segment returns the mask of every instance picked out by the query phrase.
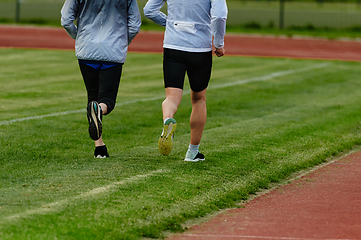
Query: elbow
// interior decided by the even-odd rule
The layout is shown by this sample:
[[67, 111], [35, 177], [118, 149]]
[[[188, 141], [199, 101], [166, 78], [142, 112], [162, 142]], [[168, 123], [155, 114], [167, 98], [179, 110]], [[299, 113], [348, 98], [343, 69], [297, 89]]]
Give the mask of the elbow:
[[73, 23], [72, 21], [67, 20], [62, 17], [61, 20], [61, 26], [65, 28], [69, 28]]
[[139, 25], [133, 28], [133, 31], [134, 35], [138, 34], [140, 31], [140, 23]]
[[212, 19], [212, 21], [219, 22], [226, 21], [227, 19], [227, 13], [223, 14], [221, 16], [221, 14], [217, 16], [213, 16]]
[[135, 35], [139, 33], [140, 31], [141, 24], [141, 20], [139, 19], [138, 21], [134, 21], [133, 23], [129, 25], [128, 30], [132, 35]]
[[62, 17], [61, 20], [61, 26], [65, 28], [65, 27], [67, 24], [67, 23]]
[[144, 12], [144, 16], [148, 18], [149, 19], [153, 18], [152, 17], [152, 14], [151, 14], [147, 12], [148, 13]]
[[146, 5], [143, 10], [144, 14], [144, 16], [150, 19], [152, 19], [154, 16], [154, 12], [150, 10], [147, 6], [148, 5]]
[[128, 29], [128, 45], [132, 42], [133, 38], [140, 32], [140, 26], [134, 26]]
[[148, 9], [147, 4], [143, 9], [144, 17], [145, 15], [148, 19], [148, 17], [150, 14], [149, 7]]

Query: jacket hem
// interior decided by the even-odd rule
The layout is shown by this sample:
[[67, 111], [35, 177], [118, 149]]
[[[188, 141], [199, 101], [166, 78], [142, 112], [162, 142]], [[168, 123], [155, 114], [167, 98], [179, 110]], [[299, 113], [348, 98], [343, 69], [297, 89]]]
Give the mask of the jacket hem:
[[207, 52], [212, 51], [212, 47], [208, 48], [191, 48], [179, 46], [167, 44], [164, 44], [163, 47], [164, 48], [172, 49], [177, 50], [189, 52]]

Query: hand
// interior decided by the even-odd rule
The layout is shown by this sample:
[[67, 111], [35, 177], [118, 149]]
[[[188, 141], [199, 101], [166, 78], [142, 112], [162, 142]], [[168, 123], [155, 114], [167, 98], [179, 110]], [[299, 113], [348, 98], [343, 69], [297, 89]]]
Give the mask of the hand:
[[220, 57], [224, 55], [225, 54], [225, 50], [223, 46], [222, 48], [215, 48], [215, 50], [214, 51], [218, 58], [219, 57]]

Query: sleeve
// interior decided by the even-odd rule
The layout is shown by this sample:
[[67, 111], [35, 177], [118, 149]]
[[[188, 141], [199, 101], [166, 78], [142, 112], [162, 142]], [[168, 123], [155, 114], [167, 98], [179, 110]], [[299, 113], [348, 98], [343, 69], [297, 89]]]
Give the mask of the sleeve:
[[226, 26], [226, 22], [228, 11], [227, 7], [226, 2], [225, 0], [211, 0], [211, 14], [212, 20], [211, 24], [212, 30], [212, 34], [214, 37], [213, 44], [216, 48], [220, 48], [224, 47], [224, 39]]
[[157, 24], [164, 27], [166, 26], [167, 16], [162, 12], [160, 10], [163, 6], [165, 4], [165, 0], [149, 0], [146, 4], [143, 10], [144, 10], [144, 15], [151, 20]]
[[141, 24], [141, 18], [138, 5], [136, 0], [129, 0], [128, 3], [128, 45], [129, 45], [136, 35], [139, 33]]
[[61, 10], [61, 24], [64, 28], [68, 34], [68, 35], [74, 39], [76, 39], [77, 33], [77, 28], [75, 24], [74, 25], [74, 21], [77, 17], [78, 4], [79, 4], [77, 0], [66, 0]]

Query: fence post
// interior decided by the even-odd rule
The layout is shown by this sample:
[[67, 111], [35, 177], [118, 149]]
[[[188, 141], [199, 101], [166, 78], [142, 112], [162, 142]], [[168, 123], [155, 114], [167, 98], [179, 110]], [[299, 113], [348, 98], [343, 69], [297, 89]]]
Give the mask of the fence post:
[[22, 0], [16, 0], [16, 7], [15, 18], [15, 22], [17, 22], [17, 24], [20, 20], [20, 1]]
[[280, 4], [279, 15], [279, 28], [282, 29], [284, 28], [284, 4], [285, 0], [280, 0]]

